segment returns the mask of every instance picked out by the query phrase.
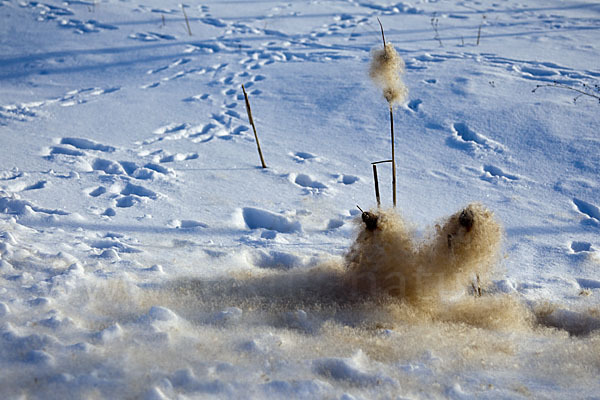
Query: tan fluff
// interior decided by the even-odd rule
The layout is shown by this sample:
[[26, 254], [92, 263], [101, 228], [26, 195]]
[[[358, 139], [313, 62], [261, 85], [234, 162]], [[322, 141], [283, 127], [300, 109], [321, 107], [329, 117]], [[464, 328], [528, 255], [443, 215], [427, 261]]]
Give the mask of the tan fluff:
[[[346, 258], [348, 283], [363, 293], [373, 295], [384, 294], [414, 302], [435, 299], [446, 293], [455, 291], [459, 287], [466, 287], [476, 274], [482, 277], [487, 276], [499, 252], [502, 233], [502, 229], [491, 212], [479, 204], [471, 204], [434, 227], [436, 231], [424, 240], [416, 240], [404, 221], [395, 211], [379, 212], [379, 220], [377, 230], [362, 229]], [[466, 214], [472, 219], [472, 226], [466, 227], [461, 224], [461, 217]]]
[[408, 90], [401, 79], [401, 75], [404, 74], [405, 66], [404, 62], [391, 43], [386, 43], [384, 49], [373, 50], [369, 74], [374, 83], [382, 88], [384, 96], [391, 106], [404, 102], [408, 96]]

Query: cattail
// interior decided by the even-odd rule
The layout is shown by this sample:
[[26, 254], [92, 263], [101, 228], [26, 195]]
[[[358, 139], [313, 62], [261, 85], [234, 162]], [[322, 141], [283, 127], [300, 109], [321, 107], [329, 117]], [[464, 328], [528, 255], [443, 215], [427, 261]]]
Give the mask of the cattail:
[[391, 141], [392, 171], [392, 181], [393, 205], [396, 206], [397, 202], [396, 175], [396, 165], [394, 139], [393, 106], [404, 102], [408, 96], [408, 90], [402, 81], [401, 76], [404, 72], [406, 65], [391, 43], [386, 43], [383, 27], [378, 18], [381, 29], [383, 44], [383, 49], [373, 50], [369, 74], [374, 83], [382, 88], [384, 97], [387, 101], [389, 106]]
[[402, 103], [408, 98], [408, 90], [401, 78], [401, 75], [404, 74], [405, 68], [404, 62], [391, 43], [386, 43], [384, 49], [378, 49], [373, 51], [370, 69], [369, 73], [371, 78], [377, 86], [381, 87], [385, 98], [391, 106], [397, 105]]

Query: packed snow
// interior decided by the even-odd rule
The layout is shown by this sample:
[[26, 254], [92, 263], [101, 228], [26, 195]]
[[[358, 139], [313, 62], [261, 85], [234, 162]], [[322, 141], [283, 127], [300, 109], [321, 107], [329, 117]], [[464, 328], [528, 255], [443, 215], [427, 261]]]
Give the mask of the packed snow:
[[[600, 103], [600, 4], [594, 0], [416, 0], [408, 2], [381, 0], [212, 0], [182, 4], [168, 0], [42, 0], [0, 0], [0, 397], [8, 399], [125, 398], [325, 398], [346, 399], [401, 398], [600, 398]], [[485, 276], [462, 271], [457, 291], [417, 294], [418, 300], [358, 295], [346, 282], [354, 241], [365, 233], [358, 207], [398, 218], [416, 243], [427, 242], [450, 217], [472, 203], [481, 203], [501, 226], [500, 253]], [[394, 108], [398, 204], [393, 214], [390, 164], [377, 164], [383, 210], [377, 210], [371, 163], [390, 159], [389, 104], [369, 76], [370, 59], [383, 48], [379, 17], [388, 43], [404, 61], [407, 98]], [[247, 116], [242, 83], [247, 91], [267, 168], [261, 168], [254, 133]], [[395, 246], [383, 250], [394, 259]], [[439, 295], [433, 304], [422, 299]]]

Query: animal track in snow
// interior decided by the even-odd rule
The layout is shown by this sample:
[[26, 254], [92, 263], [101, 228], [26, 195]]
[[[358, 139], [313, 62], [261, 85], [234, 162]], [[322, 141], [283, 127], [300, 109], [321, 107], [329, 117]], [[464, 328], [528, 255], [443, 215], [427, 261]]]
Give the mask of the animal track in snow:
[[297, 152], [293, 153], [289, 153], [290, 155], [294, 160], [295, 161], [299, 163], [305, 163], [309, 161], [318, 161], [319, 157], [313, 154], [306, 152]]
[[69, 106], [86, 103], [91, 97], [105, 94], [109, 94], [120, 90], [120, 87], [109, 87], [107, 88], [87, 88], [70, 91], [62, 96], [56, 98], [52, 98], [48, 100], [36, 101], [24, 103], [0, 106], [0, 125], [7, 125], [7, 120], [22, 121], [27, 121], [39, 115], [39, 110], [48, 105], [57, 104], [64, 106]]
[[198, 153], [180, 153], [170, 154], [164, 151], [164, 153], [154, 158], [156, 162], [163, 163], [168, 163], [178, 161], [182, 161], [191, 160], [199, 158]]
[[575, 253], [585, 252], [589, 252], [592, 251], [592, 247], [591, 243], [587, 242], [573, 241], [570, 246], [571, 250]]
[[451, 128], [453, 133], [451, 137], [448, 138], [448, 144], [453, 147], [463, 150], [473, 151], [478, 149], [481, 150], [490, 150], [501, 153], [505, 151], [505, 147], [499, 143], [490, 139], [483, 135], [474, 131], [465, 123], [454, 123]]
[[179, 58], [169, 64], [155, 69], [151, 69], [146, 72], [148, 74], [155, 74], [161, 72], [170, 68], [172, 68], [176, 67], [180, 65], [186, 64], [192, 60], [189, 58]]
[[194, 102], [209, 101], [211, 100], [210, 96], [211, 98], [210, 94], [206, 93], [202, 94], [200, 94], [191, 96], [183, 99], [184, 102]]
[[46, 21], [55, 20], [61, 17], [75, 15], [70, 9], [56, 6], [39, 2], [32, 1], [30, 2], [19, 2], [20, 7], [28, 7], [37, 10], [39, 14], [37, 20], [41, 22]]
[[272, 269], [289, 269], [306, 265], [306, 261], [300, 256], [285, 252], [273, 250], [257, 250], [248, 254], [248, 258], [251, 264], [259, 268]]
[[26, 200], [22, 200], [17, 197], [12, 196], [10, 197], [0, 197], [0, 212], [7, 214], [16, 215], [25, 215], [31, 212], [37, 213], [41, 213], [51, 215], [69, 215], [69, 213], [65, 211], [57, 209], [49, 209], [38, 206]]
[[137, 32], [139, 33], [130, 34], [128, 37], [131, 39], [147, 42], [162, 40], [175, 40], [176, 38], [175, 36], [166, 34], [162, 34], [154, 32]]
[[265, 229], [282, 233], [289, 233], [301, 231], [302, 229], [300, 222], [291, 219], [283, 215], [260, 209], [251, 207], [244, 207], [240, 212], [243, 223], [248, 229]]
[[591, 290], [596, 289], [600, 289], [600, 281], [594, 279], [580, 278], [577, 281], [579, 285], [582, 289], [589, 289]]
[[499, 180], [514, 181], [521, 179], [519, 176], [507, 173], [498, 167], [491, 165], [484, 165], [482, 169], [483, 169], [483, 174], [480, 179], [490, 182], [495, 182]]
[[5, 181], [15, 180], [24, 176], [23, 172], [20, 171], [16, 168], [13, 169], [9, 171], [0, 171], [0, 180]]
[[138, 166], [135, 162], [122, 161], [118, 162], [100, 158], [96, 158], [92, 164], [92, 169], [98, 171], [102, 171], [110, 175], [126, 175], [141, 180], [149, 180], [164, 179], [176, 176], [175, 171], [155, 163], [147, 163], [142, 166]]
[[132, 207], [136, 204], [139, 203], [139, 199], [133, 196], [125, 196], [116, 199], [116, 207], [123, 208], [128, 208]]
[[48, 181], [44, 180], [42, 180], [35, 183], [24, 188], [23, 191], [37, 190], [45, 188], [48, 183]]
[[169, 222], [169, 226], [178, 229], [188, 229], [207, 228], [208, 226], [207, 224], [200, 222], [192, 220], [173, 220]]
[[68, 29], [72, 29], [75, 33], [80, 34], [98, 33], [104, 30], [116, 30], [119, 28], [117, 26], [106, 24], [93, 20], [82, 21], [74, 19], [60, 19], [58, 22], [59, 27]]
[[74, 149], [69, 147], [56, 146], [52, 146], [49, 151], [47, 157], [50, 158], [55, 155], [60, 155], [75, 156], [77, 157], [86, 155], [85, 154], [85, 153], [79, 150]]
[[122, 195], [127, 196], [134, 195], [140, 197], [146, 197], [154, 200], [158, 198], [158, 194], [149, 189], [146, 188], [140, 185], [136, 185], [131, 183], [127, 183], [125, 187], [120, 192]]
[[93, 161], [92, 166], [93, 170], [106, 172], [106, 174], [117, 175], [125, 175], [126, 171], [120, 163], [110, 160], [97, 158]]
[[414, 99], [416, 100], [411, 100], [407, 105], [408, 108], [414, 112], [418, 112], [421, 104], [422, 104], [422, 100], [418, 99]]
[[323, 183], [318, 181], [314, 179], [309, 175], [305, 174], [295, 174], [293, 173], [289, 175], [289, 180], [297, 185], [309, 190], [311, 192], [315, 191], [319, 192], [323, 190], [328, 189], [328, 186]]
[[105, 145], [98, 143], [88, 139], [80, 138], [63, 138], [60, 140], [60, 144], [69, 145], [75, 148], [82, 150], [92, 150], [104, 152], [114, 152], [115, 150], [114, 146]]
[[106, 188], [102, 186], [100, 186], [90, 191], [88, 194], [93, 197], [98, 197], [107, 192]]
[[341, 174], [337, 175], [333, 175], [333, 178], [339, 183], [346, 185], [351, 185], [359, 181], [359, 177], [352, 175], [348, 175]]
[[118, 253], [140, 253], [141, 250], [123, 243], [120, 240], [110, 237], [100, 239], [98, 240], [94, 240], [89, 243], [92, 248], [100, 250], [112, 250]]
[[586, 216], [588, 221], [589, 221], [596, 225], [600, 225], [600, 209], [595, 205], [579, 199], [573, 198], [573, 203], [578, 211]]

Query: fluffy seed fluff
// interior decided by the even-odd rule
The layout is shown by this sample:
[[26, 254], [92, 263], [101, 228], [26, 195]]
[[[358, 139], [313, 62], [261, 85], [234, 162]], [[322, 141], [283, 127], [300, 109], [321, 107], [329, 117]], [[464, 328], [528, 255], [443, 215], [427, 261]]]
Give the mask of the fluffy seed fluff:
[[374, 83], [382, 88], [384, 97], [391, 106], [404, 102], [408, 96], [408, 90], [400, 76], [404, 73], [405, 67], [404, 61], [391, 43], [387, 43], [383, 49], [378, 49], [373, 51], [369, 74]]
[[414, 302], [435, 300], [468, 284], [477, 273], [483, 279], [489, 275], [494, 262], [498, 256], [502, 235], [502, 229], [491, 212], [479, 204], [471, 204], [462, 210], [452, 215], [436, 226], [434, 231], [424, 240], [417, 240], [405, 222], [395, 211], [379, 212], [378, 228], [374, 230], [362, 229], [346, 258], [349, 283], [360, 291], [369, 294], [385, 294]]

